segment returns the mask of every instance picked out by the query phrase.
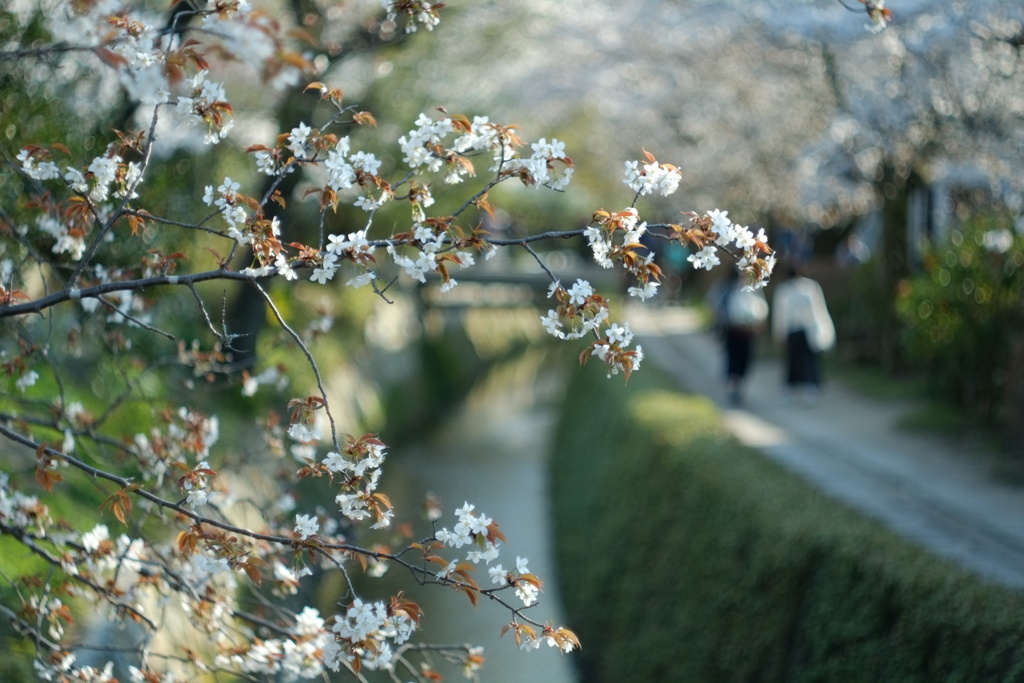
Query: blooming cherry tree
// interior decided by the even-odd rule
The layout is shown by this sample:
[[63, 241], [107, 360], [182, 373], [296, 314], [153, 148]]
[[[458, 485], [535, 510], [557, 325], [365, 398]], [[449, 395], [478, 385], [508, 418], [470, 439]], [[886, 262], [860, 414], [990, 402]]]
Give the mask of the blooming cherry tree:
[[[524, 651], [548, 645], [567, 652], [580, 645], [572, 631], [535, 616], [544, 582], [528, 570], [528, 559], [508, 556], [500, 524], [467, 501], [449, 522], [432, 510], [429, 531], [415, 541], [380, 484], [388, 447], [376, 435], [344, 436], [309, 338], [330, 326], [325, 316], [301, 333], [270, 287], [315, 286], [372, 290], [386, 306], [393, 286], [436, 279], [444, 291], [458, 286], [457, 274], [503, 249], [524, 250], [549, 280], [552, 307], [538, 322], [552, 336], [585, 344], [580, 360], [598, 359], [611, 375], [639, 371], [643, 357], [627, 321], [613, 321], [613, 300], [581, 278], [566, 287], [533, 246], [546, 240], [576, 238], [588, 243], [596, 265], [622, 274], [629, 298], [655, 298], [663, 274], [641, 236], [687, 245], [695, 267], [711, 269], [727, 254], [753, 289], [765, 285], [775, 262], [764, 236], [729, 220], [726, 211], [681, 211], [670, 221], [641, 220], [641, 202], [648, 195], [673, 196], [684, 171], [649, 154], [625, 164], [623, 199], [613, 208], [597, 208], [587, 227], [510, 239], [481, 230], [479, 216], [496, 212], [488, 192], [500, 183], [516, 183], [540, 191], [566, 191], [576, 169], [562, 141], [544, 138], [528, 143], [514, 125], [441, 111], [422, 113], [396, 141], [373, 139], [377, 116], [345, 102], [342, 90], [320, 79], [327, 66], [300, 43], [315, 39], [309, 32], [243, 0], [179, 3], [162, 27], [144, 3], [51, 1], [36, 16], [45, 37], [26, 46], [17, 35], [0, 47], [0, 59], [26, 65], [82, 58], [71, 66], [93, 73], [100, 89], [123, 92], [140, 127], [73, 145], [60, 140], [19, 140], [0, 177], [18, 196], [0, 210], [0, 356], [5, 378], [0, 434], [9, 446], [0, 481], [0, 539], [36, 568], [24, 576], [3, 575], [0, 610], [35, 647], [37, 674], [46, 681], [112, 681], [115, 673], [103, 647], [92, 653], [77, 626], [93, 613], [131, 632], [129, 680], [179, 682], [216, 672], [307, 681], [344, 668], [360, 679], [375, 669], [403, 679], [437, 680], [425, 652], [435, 651], [473, 676], [484, 660], [478, 647], [433, 646], [420, 633], [423, 611], [401, 592], [381, 601], [363, 597], [351, 577], [400, 566], [414, 582], [447, 588], [505, 612], [504, 628]], [[205, 286], [247, 285], [258, 294], [314, 379], [315, 390], [301, 395], [284, 369], [233, 366], [234, 333]], [[191, 370], [190, 386], [213, 377], [235, 384], [244, 398], [272, 389], [293, 394], [272, 414], [245, 426], [161, 393], [161, 346], [173, 349], [174, 364]], [[240, 70], [266, 84], [268, 94], [304, 82], [309, 115], [270, 141], [239, 139], [245, 112], [228, 97]], [[168, 201], [157, 179], [183, 141], [202, 147], [242, 146], [249, 167], [216, 178], [181, 201]], [[290, 453], [297, 459], [284, 486], [316, 486], [333, 505], [303, 505], [290, 493], [265, 505], [241, 482], [232, 452], [255, 446]], [[365, 11], [378, 36], [438, 28], [442, 3], [387, 0]], [[310, 586], [329, 571], [345, 577], [346, 591], [326, 615], [310, 602]], [[316, 207], [315, 237], [274, 210], [296, 200]], [[95, 519], [66, 516], [62, 496], [73, 497], [85, 487], [99, 509]], [[99, 384], [77, 358], [108, 365], [117, 387]], [[438, 213], [435, 192], [462, 193], [452, 209]], [[303, 177], [298, 198], [282, 191], [286, 179]], [[28, 66], [22, 77], [34, 84], [46, 73]], [[267, 179], [263, 190], [252, 189], [245, 177]], [[338, 230], [338, 214], [361, 217]]]

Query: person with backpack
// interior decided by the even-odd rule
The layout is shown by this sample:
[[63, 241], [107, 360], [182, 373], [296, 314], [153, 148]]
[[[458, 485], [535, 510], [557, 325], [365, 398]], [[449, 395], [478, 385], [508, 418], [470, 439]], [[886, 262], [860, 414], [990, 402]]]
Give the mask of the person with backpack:
[[769, 311], [768, 303], [761, 291], [754, 291], [744, 286], [737, 271], [733, 270], [718, 292], [715, 303], [716, 322], [723, 344], [725, 360], [727, 399], [732, 406], [742, 405], [744, 382], [752, 364], [757, 338], [763, 330]]

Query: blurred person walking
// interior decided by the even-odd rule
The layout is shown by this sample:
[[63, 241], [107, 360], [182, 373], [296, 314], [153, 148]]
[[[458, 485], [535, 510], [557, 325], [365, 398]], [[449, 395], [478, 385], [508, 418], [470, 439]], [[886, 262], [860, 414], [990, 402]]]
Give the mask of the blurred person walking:
[[752, 363], [757, 338], [763, 330], [769, 311], [768, 303], [761, 291], [751, 291], [742, 284], [738, 272], [733, 270], [725, 281], [711, 296], [718, 330], [723, 343], [725, 362], [728, 402], [734, 406], [741, 405], [743, 398], [743, 383]]
[[787, 278], [776, 287], [772, 302], [772, 336], [777, 343], [784, 345], [785, 353], [785, 368], [784, 385], [788, 394], [801, 397], [806, 403], [813, 403], [819, 395], [821, 388], [820, 353], [831, 348], [835, 342], [835, 326], [829, 314], [821, 287], [818, 283], [804, 274], [799, 266], [792, 266], [787, 273]]

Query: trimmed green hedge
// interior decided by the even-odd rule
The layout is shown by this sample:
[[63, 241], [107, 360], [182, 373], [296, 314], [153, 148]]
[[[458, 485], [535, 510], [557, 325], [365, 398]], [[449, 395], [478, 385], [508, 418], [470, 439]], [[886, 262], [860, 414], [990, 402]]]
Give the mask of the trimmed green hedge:
[[706, 400], [678, 393], [655, 371], [638, 372], [625, 387], [588, 367], [572, 379], [556, 434], [551, 468], [557, 558], [569, 624], [582, 638], [581, 679], [592, 683], [646, 681], [724, 682], [729, 681], [841, 682], [872, 681], [1024, 681], [1024, 595], [984, 583], [941, 559], [910, 546], [884, 528], [825, 497], [767, 459], [735, 442], [721, 427], [715, 407]]

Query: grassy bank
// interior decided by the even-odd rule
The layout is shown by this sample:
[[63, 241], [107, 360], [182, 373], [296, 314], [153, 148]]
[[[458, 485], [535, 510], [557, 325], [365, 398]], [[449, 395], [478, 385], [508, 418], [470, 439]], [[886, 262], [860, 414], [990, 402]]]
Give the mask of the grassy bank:
[[558, 558], [569, 623], [583, 639], [583, 681], [637, 681], [1024, 681], [1024, 597], [1014, 592], [987, 585], [951, 565], [906, 544], [885, 529], [821, 495], [765, 458], [733, 441], [722, 429], [712, 403], [675, 392], [656, 371], [635, 374], [626, 388], [589, 367], [574, 376], [555, 437], [552, 482]]

